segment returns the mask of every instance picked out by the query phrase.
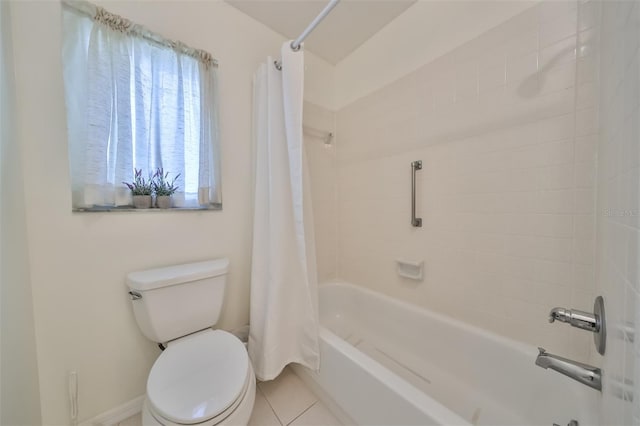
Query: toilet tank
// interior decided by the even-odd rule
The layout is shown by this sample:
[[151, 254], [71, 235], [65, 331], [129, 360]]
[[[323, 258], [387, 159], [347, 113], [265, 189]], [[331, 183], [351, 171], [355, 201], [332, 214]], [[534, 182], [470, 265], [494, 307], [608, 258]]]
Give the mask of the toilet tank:
[[177, 265], [128, 273], [126, 282], [130, 292], [135, 318], [143, 334], [152, 341], [163, 343], [215, 325], [219, 318], [224, 297], [229, 261], [225, 258], [201, 262]]

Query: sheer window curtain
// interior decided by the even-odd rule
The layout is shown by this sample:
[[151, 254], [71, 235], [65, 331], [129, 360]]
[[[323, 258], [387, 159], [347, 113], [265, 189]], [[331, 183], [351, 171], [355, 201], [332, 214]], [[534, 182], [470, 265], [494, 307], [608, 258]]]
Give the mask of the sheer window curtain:
[[99, 8], [83, 2], [63, 5], [64, 31], [63, 58], [68, 120], [70, 163], [74, 208], [130, 205], [131, 201], [130, 191], [121, 183], [133, 179], [134, 168], [142, 169], [145, 176], [160, 167], [174, 175], [179, 173], [179, 191], [173, 196], [176, 207], [193, 207], [221, 204], [219, 149], [219, 134], [217, 112], [217, 68], [191, 54], [185, 53], [126, 30], [115, 29], [96, 18]]

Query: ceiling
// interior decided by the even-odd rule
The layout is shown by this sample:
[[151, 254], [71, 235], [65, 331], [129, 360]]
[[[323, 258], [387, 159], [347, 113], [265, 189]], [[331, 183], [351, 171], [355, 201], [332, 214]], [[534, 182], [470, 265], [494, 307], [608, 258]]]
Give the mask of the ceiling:
[[[417, 0], [342, 0], [312, 33], [305, 41], [305, 49], [314, 53], [334, 65], [347, 56], [382, 28], [412, 5]], [[312, 21], [329, 1], [305, 0], [224, 0], [229, 4], [281, 34], [290, 39], [295, 39]]]

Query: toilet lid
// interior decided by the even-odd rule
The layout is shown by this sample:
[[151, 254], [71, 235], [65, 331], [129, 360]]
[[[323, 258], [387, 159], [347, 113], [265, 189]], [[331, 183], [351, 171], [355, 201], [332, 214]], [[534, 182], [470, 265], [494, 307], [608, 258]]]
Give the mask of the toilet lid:
[[207, 421], [226, 410], [241, 396], [249, 371], [249, 361], [245, 347], [236, 337], [227, 332], [219, 330], [211, 330], [182, 338], [170, 344], [157, 360], [151, 370], [147, 384], [147, 393], [149, 401], [158, 414], [176, 423], [191, 424]]

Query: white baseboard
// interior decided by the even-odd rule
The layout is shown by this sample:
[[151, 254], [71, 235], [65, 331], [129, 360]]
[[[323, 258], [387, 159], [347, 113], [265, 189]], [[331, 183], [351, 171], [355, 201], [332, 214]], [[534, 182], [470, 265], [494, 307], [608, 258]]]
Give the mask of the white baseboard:
[[80, 423], [79, 426], [115, 426], [122, 421], [141, 412], [146, 395], [142, 395], [117, 407], [109, 410], [93, 418]]

